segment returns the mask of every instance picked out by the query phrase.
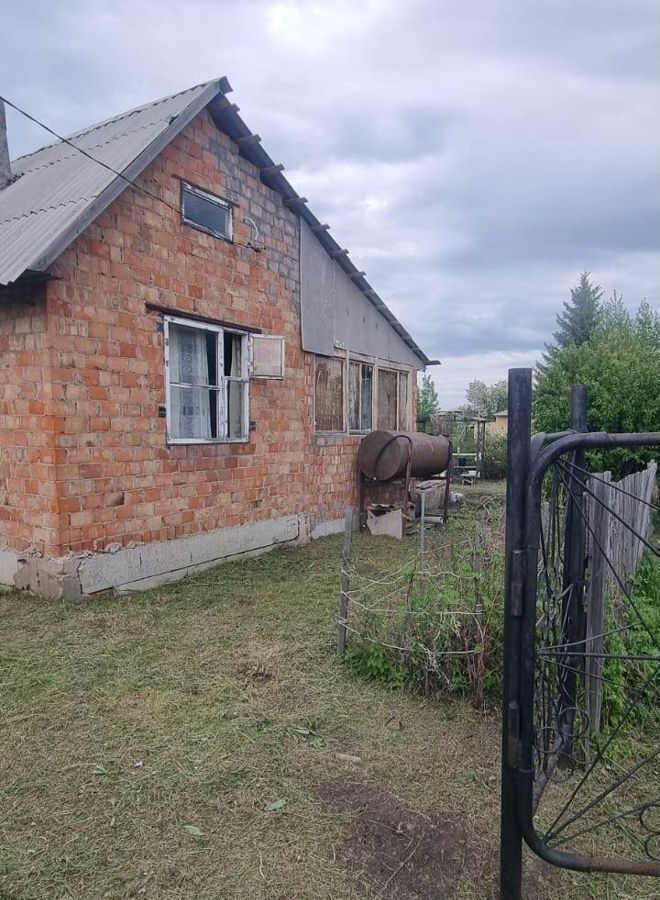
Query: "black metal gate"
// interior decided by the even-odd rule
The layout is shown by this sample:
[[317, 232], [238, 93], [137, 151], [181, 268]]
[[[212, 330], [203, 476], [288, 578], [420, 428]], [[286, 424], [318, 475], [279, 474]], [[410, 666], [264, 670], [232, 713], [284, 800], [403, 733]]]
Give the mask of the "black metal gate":
[[[531, 369], [517, 369], [509, 372], [508, 439], [501, 844], [501, 900], [520, 900], [522, 887], [522, 841], [550, 864], [577, 870], [660, 875], [660, 602], [642, 607], [623, 572], [618, 571], [585, 510], [606, 510], [619, 529], [629, 529], [656, 556], [659, 549], [635, 530], [628, 517], [609, 507], [586, 462], [588, 450], [660, 444], [660, 433], [634, 434], [586, 433], [587, 398], [584, 387], [573, 388], [571, 430], [560, 434], [531, 436]], [[603, 564], [614, 590], [594, 628], [587, 629], [584, 597], [587, 543]], [[591, 691], [605, 697], [604, 721], [591, 722], [587, 709], [593, 707]], [[608, 490], [627, 491], [610, 484]]]

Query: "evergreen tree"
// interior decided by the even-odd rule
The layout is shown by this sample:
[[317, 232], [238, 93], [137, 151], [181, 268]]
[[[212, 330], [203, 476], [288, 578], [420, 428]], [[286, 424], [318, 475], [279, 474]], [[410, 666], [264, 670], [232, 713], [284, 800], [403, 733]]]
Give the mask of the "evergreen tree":
[[[660, 316], [646, 303], [641, 304], [635, 316], [627, 312], [616, 295], [600, 308], [597, 324], [590, 339], [580, 344], [573, 343], [563, 348], [556, 348], [553, 358], [537, 370], [533, 406], [534, 430], [549, 432], [561, 431], [568, 427], [571, 385], [586, 384], [589, 394], [589, 427], [590, 431], [627, 432], [656, 431], [660, 420]], [[610, 470], [617, 479], [645, 464], [657, 454], [653, 447], [591, 451], [590, 456], [594, 471]]]
[[571, 289], [571, 300], [565, 302], [563, 312], [557, 316], [558, 329], [553, 335], [556, 347], [562, 349], [572, 345], [579, 346], [591, 338], [597, 325], [600, 308], [600, 303], [603, 293], [600, 286], [592, 284], [589, 273], [585, 271], [581, 274], [578, 286]]
[[431, 376], [428, 373], [423, 375], [421, 384], [418, 394], [418, 410], [417, 417], [421, 420], [427, 420], [430, 416], [439, 412], [439, 401], [436, 388]]

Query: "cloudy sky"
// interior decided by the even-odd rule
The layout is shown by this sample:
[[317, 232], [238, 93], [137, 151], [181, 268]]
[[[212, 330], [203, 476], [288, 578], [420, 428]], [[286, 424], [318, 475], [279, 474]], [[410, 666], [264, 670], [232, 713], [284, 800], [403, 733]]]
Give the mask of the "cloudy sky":
[[[660, 18], [655, 0], [316, 0], [129, 0], [69, 0], [62, 2], [25, 0], [4, 8], [0, 42], [0, 92], [65, 134], [148, 101], [223, 74], [229, 77], [244, 120], [261, 135], [269, 154], [287, 165], [287, 176], [344, 247], [427, 352], [444, 363], [433, 371], [443, 406], [460, 404], [470, 379], [497, 380], [512, 366], [532, 364], [552, 331], [556, 314], [582, 269], [589, 269], [608, 295], [615, 289], [631, 307], [644, 297], [660, 308], [658, 248], [660, 235], [658, 60], [660, 56]], [[10, 149], [14, 156], [48, 142], [48, 137], [9, 111]]]

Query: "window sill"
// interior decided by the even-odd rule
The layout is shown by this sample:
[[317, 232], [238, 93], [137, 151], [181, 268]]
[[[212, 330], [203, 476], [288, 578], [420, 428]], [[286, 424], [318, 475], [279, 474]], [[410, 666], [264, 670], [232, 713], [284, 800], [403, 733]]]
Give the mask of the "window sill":
[[197, 446], [220, 445], [245, 444], [249, 444], [249, 437], [242, 437], [244, 438], [226, 439], [194, 439], [190, 438], [182, 439], [174, 439], [168, 438], [166, 441], [167, 446], [171, 447], [182, 446]]
[[229, 236], [209, 229], [189, 220], [182, 218], [182, 224], [202, 233], [207, 234], [219, 240], [221, 240], [229, 244], [234, 244], [233, 236]]
[[349, 439], [360, 438], [364, 436], [364, 434], [344, 431], [339, 432], [335, 431], [336, 432], [313, 432], [313, 440], [320, 443], [329, 442], [337, 442]]

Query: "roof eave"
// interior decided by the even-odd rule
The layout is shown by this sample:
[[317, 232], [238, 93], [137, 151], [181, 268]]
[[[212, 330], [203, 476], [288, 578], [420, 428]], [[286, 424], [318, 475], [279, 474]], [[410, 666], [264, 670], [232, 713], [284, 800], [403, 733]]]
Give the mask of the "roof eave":
[[[281, 173], [283, 166], [277, 166], [238, 114], [238, 107], [224, 96], [232, 90], [229, 80], [224, 76], [212, 82], [127, 166], [101, 192], [78, 217], [56, 236], [39, 258], [28, 266], [31, 272], [46, 274], [48, 269], [67, 248], [154, 160], [167, 146], [206, 106], [217, 127], [239, 144], [239, 153], [259, 168], [262, 182], [281, 195], [288, 206], [296, 210], [304, 221], [308, 224], [323, 247], [346, 273], [366, 298], [378, 311], [425, 367], [440, 364], [439, 360], [429, 359], [350, 259], [348, 252], [339, 245], [309, 209], [305, 198], [300, 196]], [[15, 284], [25, 273], [10, 283]]]
[[438, 360], [429, 359], [371, 286], [364, 275], [352, 262], [347, 251], [338, 244], [308, 207], [306, 198], [300, 196], [282, 173], [283, 166], [276, 164], [263, 147], [258, 136], [254, 135], [238, 113], [239, 108], [223, 95], [210, 104], [209, 111], [217, 127], [238, 144], [240, 154], [259, 169], [263, 183], [281, 195], [287, 205], [295, 209], [312, 230], [316, 238], [339, 266], [345, 271], [371, 304], [376, 308], [413, 353], [421, 362], [424, 367], [441, 364]]
[[39, 259], [32, 264], [30, 269], [34, 271], [45, 272], [78, 236], [118, 197], [154, 160], [181, 131], [210, 103], [217, 97], [231, 91], [231, 85], [224, 75], [216, 81], [212, 82], [161, 132], [159, 136], [134, 159], [92, 202], [65, 230], [58, 234]]

